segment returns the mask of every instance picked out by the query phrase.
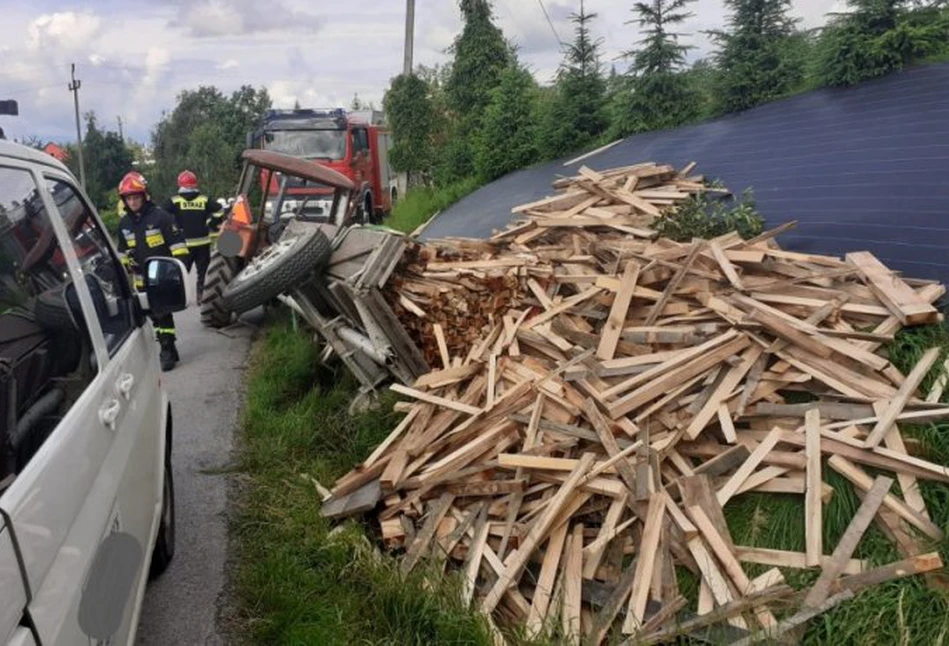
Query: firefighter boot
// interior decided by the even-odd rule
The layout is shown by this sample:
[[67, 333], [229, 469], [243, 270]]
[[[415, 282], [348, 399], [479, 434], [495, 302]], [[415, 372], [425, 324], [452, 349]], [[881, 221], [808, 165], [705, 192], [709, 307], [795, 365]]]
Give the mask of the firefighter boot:
[[162, 371], [165, 372], [172, 370], [178, 360], [178, 356], [173, 337], [162, 335], [159, 340], [160, 348], [160, 362]]

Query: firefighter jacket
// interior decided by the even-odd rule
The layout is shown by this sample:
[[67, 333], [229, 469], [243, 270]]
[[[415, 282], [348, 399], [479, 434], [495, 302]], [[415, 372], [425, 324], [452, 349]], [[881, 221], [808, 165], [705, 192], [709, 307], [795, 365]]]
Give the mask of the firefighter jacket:
[[188, 247], [206, 246], [211, 244], [222, 222], [223, 210], [218, 202], [205, 195], [195, 191], [182, 193], [171, 198], [164, 209], [173, 215], [178, 226], [183, 232]]
[[126, 212], [119, 222], [118, 246], [121, 260], [129, 271], [136, 289], [144, 289], [144, 270], [146, 259], [153, 257], [174, 257], [183, 260], [190, 270], [191, 259], [182, 232], [177, 226], [173, 216], [160, 208], [150, 201], [146, 201], [139, 215]]

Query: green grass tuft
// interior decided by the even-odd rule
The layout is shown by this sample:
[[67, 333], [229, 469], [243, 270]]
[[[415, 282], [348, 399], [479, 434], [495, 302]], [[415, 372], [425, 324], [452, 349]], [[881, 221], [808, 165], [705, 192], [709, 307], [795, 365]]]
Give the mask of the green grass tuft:
[[404, 197], [397, 202], [390, 217], [384, 222], [385, 226], [406, 233], [411, 233], [423, 224], [427, 223], [436, 213], [445, 209], [481, 186], [482, 182], [475, 178], [470, 178], [436, 189], [423, 187], [410, 189]]

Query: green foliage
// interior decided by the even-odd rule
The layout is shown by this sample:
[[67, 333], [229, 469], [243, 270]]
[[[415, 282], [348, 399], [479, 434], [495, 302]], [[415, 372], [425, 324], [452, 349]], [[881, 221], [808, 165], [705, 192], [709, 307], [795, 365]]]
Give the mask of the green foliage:
[[818, 77], [822, 84], [832, 86], [847, 86], [898, 71], [907, 65], [930, 56], [949, 52], [949, 18], [944, 9], [932, 6], [914, 9], [908, 0], [848, 0], [852, 11], [846, 14], [837, 14], [824, 30], [820, 41]]
[[452, 46], [454, 58], [445, 88], [448, 108], [451, 114], [449, 126], [450, 138], [444, 149], [439, 170], [440, 182], [454, 182], [475, 172], [474, 157], [484, 115], [491, 101], [492, 91], [498, 86], [503, 72], [512, 62], [514, 57], [500, 30], [493, 22], [493, 13], [489, 0], [459, 0], [464, 26]]
[[383, 102], [392, 136], [390, 159], [394, 169], [408, 173], [410, 185], [415, 183], [413, 179], [431, 172], [433, 160], [432, 142], [436, 124], [435, 110], [428, 83], [415, 74], [397, 76], [386, 93]]
[[477, 178], [473, 176], [459, 182], [435, 188], [429, 187], [418, 187], [410, 189], [405, 196], [396, 203], [392, 213], [384, 224], [388, 227], [406, 233], [411, 233], [421, 225], [426, 223], [437, 213], [458, 201], [481, 186], [482, 182]]
[[724, 0], [730, 12], [726, 31], [716, 31], [711, 33], [719, 47], [716, 57], [720, 75], [716, 101], [722, 111], [735, 113], [781, 97], [800, 82], [803, 72], [802, 62], [790, 56], [785, 43], [792, 33], [794, 22], [788, 15], [791, 5], [790, 0]]
[[[99, 211], [107, 211], [110, 205], [115, 203], [115, 191], [122, 177], [133, 168], [133, 155], [117, 132], [100, 129], [94, 112], [85, 113], [86, 129], [83, 139], [83, 158], [86, 180], [86, 193]], [[69, 145], [67, 165], [76, 178], [80, 177], [77, 149]]]
[[617, 93], [613, 108], [613, 132], [617, 137], [639, 132], [674, 127], [695, 118], [699, 111], [698, 94], [682, 71], [685, 65], [685, 54], [690, 48], [678, 42], [680, 34], [670, 31], [672, 27], [683, 22], [692, 15], [685, 8], [693, 0], [649, 0], [635, 3], [634, 9], [644, 37], [640, 42], [641, 47], [624, 55], [633, 58], [626, 85]]
[[177, 105], [170, 114], [165, 114], [153, 133], [153, 138], [156, 167], [148, 178], [156, 199], [164, 199], [176, 192], [176, 176], [186, 168], [197, 173], [202, 190], [216, 196], [227, 195], [233, 192], [241, 166], [239, 157], [245, 146], [246, 134], [251, 132], [271, 103], [266, 90], [243, 86], [228, 97], [212, 86], [202, 86], [195, 90], [186, 90], [179, 95]]
[[571, 21], [576, 25], [574, 42], [566, 46], [565, 58], [559, 71], [554, 95], [541, 113], [541, 126], [538, 131], [538, 147], [543, 157], [554, 158], [581, 149], [597, 139], [607, 127], [606, 104], [607, 80], [603, 77], [599, 54], [602, 39], [591, 36], [589, 24], [598, 14], [587, 13], [581, 0], [580, 12], [570, 15]]
[[485, 113], [482, 127], [475, 141], [475, 169], [482, 179], [491, 180], [536, 161], [537, 157], [536, 140], [532, 106], [534, 98], [535, 83], [530, 73], [519, 65], [512, 65], [502, 72], [499, 84], [492, 92], [491, 100]]
[[493, 22], [493, 13], [489, 0], [459, 0], [464, 26], [452, 47], [454, 58], [446, 87], [450, 107], [463, 121], [471, 118], [477, 121], [488, 107], [492, 90], [499, 84], [502, 73], [511, 63], [511, 54], [501, 31]]
[[750, 189], [744, 192], [739, 201], [711, 200], [703, 195], [693, 197], [673, 211], [666, 213], [657, 220], [652, 227], [662, 236], [681, 242], [687, 242], [695, 238], [710, 239], [735, 231], [745, 240], [758, 235], [763, 230], [764, 220], [758, 212], [752, 191]]

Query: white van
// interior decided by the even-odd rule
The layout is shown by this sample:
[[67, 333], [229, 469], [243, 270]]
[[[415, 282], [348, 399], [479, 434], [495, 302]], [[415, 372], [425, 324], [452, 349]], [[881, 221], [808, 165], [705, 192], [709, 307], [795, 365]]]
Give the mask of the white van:
[[148, 315], [185, 309], [184, 266], [172, 258], [152, 259], [146, 269], [146, 293], [136, 294], [96, 213], [65, 166], [44, 153], [0, 140], [0, 646], [133, 644], [147, 578], [166, 568], [174, 553], [174, 501], [171, 474], [172, 420], [170, 404], [161, 385], [157, 349]]

